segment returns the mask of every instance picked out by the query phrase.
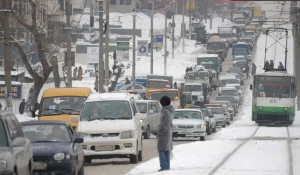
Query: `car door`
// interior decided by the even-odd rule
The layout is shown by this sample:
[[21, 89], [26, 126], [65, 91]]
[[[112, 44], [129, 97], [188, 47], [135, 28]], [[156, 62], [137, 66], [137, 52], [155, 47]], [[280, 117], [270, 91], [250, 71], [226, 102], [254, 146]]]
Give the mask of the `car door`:
[[150, 127], [150, 131], [151, 133], [155, 131], [154, 118], [154, 110], [152, 108], [152, 103], [150, 102], [146, 105], [148, 105], [147, 114], [148, 119], [148, 123]]
[[[21, 147], [14, 147], [12, 148], [13, 152], [14, 160], [18, 170], [18, 172], [22, 173], [21, 172], [27, 169], [27, 166], [29, 162], [28, 157], [25, 156], [25, 146]], [[23, 137], [24, 138], [16, 126], [13, 122], [11, 118], [6, 118], [5, 120], [6, 124], [8, 127], [10, 140], [13, 142], [16, 138], [21, 137]]]
[[208, 115], [210, 119], [210, 121], [214, 129], [216, 126], [216, 122], [215, 118], [213, 114], [209, 109], [208, 111]]
[[[75, 142], [74, 148], [73, 146], [74, 152], [76, 154], [77, 154], [78, 159], [77, 166], [79, 170], [83, 165], [84, 167], [84, 155], [82, 147], [82, 144], [76, 143]], [[78, 136], [74, 130], [71, 126], [68, 126], [68, 129], [71, 135], [72, 139], [73, 142]]]

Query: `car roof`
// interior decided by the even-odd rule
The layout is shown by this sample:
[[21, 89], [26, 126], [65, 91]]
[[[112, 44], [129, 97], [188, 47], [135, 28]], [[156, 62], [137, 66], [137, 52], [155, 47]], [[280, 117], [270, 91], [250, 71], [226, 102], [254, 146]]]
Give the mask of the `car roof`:
[[224, 90], [236, 90], [236, 88], [234, 87], [227, 87], [225, 86], [221, 89]]
[[214, 101], [212, 102], [216, 104], [219, 103], [223, 103], [221, 102], [225, 103], [223, 102], [228, 103], [232, 103], [229, 101]]
[[242, 86], [239, 84], [227, 84], [225, 86], [229, 87], [238, 86]]
[[38, 124], [58, 124], [63, 125], [61, 124], [68, 125], [69, 125], [68, 122], [64, 121], [52, 120], [32, 120], [30, 121], [21, 122], [19, 123], [23, 125]]
[[132, 95], [129, 93], [93, 93], [95, 94], [91, 94], [87, 99], [85, 103], [89, 102], [102, 101], [120, 100], [122, 100], [129, 101], [133, 99]]
[[192, 109], [175, 109], [175, 113], [177, 111], [194, 111], [201, 112], [201, 110], [199, 109], [194, 108]]
[[233, 96], [227, 95], [223, 95], [221, 96], [217, 96], [216, 99], [219, 97], [222, 98], [222, 97], [226, 97], [235, 98]]
[[235, 56], [234, 59], [237, 58], [243, 58], [247, 59], [243, 56], [239, 55], [237, 56]]
[[144, 103], [155, 102], [159, 102], [155, 100], [135, 100], [136, 103]]
[[205, 54], [197, 56], [197, 58], [206, 58], [215, 57], [219, 57], [218, 54]]

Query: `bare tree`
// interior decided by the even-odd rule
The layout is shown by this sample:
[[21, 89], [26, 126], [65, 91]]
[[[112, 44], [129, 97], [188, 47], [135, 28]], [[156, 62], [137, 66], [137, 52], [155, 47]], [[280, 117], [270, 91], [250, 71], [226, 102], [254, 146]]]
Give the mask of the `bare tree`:
[[[32, 86], [29, 91], [29, 96], [26, 102], [25, 112], [28, 112], [37, 102], [38, 96], [43, 86], [46, 82], [49, 76], [55, 67], [55, 71], [53, 73], [55, 80], [59, 79], [60, 84], [60, 78], [59, 78], [57, 61], [53, 60], [52, 58], [54, 55], [55, 49], [53, 49], [53, 42], [55, 45], [55, 38], [60, 37], [64, 30], [55, 32], [61, 35], [56, 37], [54, 33], [50, 38], [47, 34], [48, 25], [53, 21], [63, 17], [63, 11], [60, 10], [59, 5], [57, 1], [37, 0], [29, 0], [27, 6], [24, 8], [18, 5], [15, 7], [13, 3], [11, 15], [12, 22], [11, 24], [17, 27], [21, 27], [30, 32], [33, 41], [33, 48], [36, 54], [38, 54], [40, 61], [40, 66], [38, 70], [35, 65], [32, 65], [29, 61], [28, 55], [25, 52], [23, 47], [17, 42], [13, 42], [21, 56], [20, 57], [24, 64], [28, 72], [32, 77], [34, 82]], [[11, 35], [11, 40], [18, 40], [13, 36]], [[56, 82], [56, 86], [60, 86]], [[25, 8], [26, 12], [23, 12]]]

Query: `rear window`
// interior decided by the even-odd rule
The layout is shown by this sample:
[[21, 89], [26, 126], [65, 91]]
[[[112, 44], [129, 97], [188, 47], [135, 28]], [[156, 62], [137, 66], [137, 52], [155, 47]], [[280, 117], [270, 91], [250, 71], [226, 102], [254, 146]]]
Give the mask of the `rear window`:
[[0, 147], [8, 147], [8, 141], [7, 137], [6, 132], [3, 121], [0, 119]]
[[147, 113], [147, 103], [136, 103], [138, 110], [140, 113]]

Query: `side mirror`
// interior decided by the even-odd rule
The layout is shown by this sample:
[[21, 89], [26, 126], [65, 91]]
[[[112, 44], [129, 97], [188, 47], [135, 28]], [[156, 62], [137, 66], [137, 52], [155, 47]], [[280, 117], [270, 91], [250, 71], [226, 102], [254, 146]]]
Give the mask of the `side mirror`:
[[26, 139], [22, 137], [17, 137], [19, 138], [15, 138], [12, 143], [12, 146], [15, 147], [21, 147], [25, 146], [26, 142]]
[[83, 143], [84, 141], [84, 139], [82, 138], [75, 138], [74, 143]]
[[153, 114], [155, 112], [153, 110], [149, 110], [149, 114]]
[[135, 119], [139, 121], [144, 119], [144, 115], [141, 113], [136, 113], [135, 118]]
[[78, 123], [79, 120], [77, 116], [71, 116], [71, 122]]
[[250, 84], [249, 89], [252, 90], [252, 84]]

